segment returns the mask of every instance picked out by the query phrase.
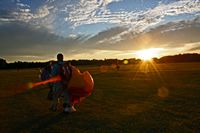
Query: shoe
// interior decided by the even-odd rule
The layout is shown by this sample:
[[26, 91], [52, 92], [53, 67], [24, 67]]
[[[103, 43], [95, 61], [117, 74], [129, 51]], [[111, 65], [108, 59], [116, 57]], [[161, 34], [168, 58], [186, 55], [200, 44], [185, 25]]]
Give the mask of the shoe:
[[70, 113], [70, 108], [69, 107], [65, 107], [63, 111], [63, 113]]
[[63, 111], [65, 113], [71, 113], [76, 112], [76, 108], [75, 110], [74, 106], [70, 106], [72, 107], [65, 107]]

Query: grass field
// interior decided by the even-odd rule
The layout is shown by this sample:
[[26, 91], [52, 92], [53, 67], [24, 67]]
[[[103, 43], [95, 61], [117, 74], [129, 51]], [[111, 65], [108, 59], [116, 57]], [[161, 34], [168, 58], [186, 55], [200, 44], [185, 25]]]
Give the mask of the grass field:
[[45, 86], [36, 87], [36, 90], [32, 90], [20, 91], [22, 85], [29, 82], [35, 82], [39, 81], [38, 75], [40, 69], [13, 70], [0, 70], [0, 77], [0, 133], [12, 133], [16, 132], [23, 133], [38, 133], [43, 132], [47, 133], [86, 132], [134, 132], [172, 132], [176, 133], [191, 132], [200, 132], [200, 63], [179, 63], [175, 64], [161, 64], [153, 65], [149, 64], [127, 65], [122, 65], [119, 71], [114, 70], [111, 66], [92, 67], [86, 66], [80, 68], [81, 71], [87, 70], [92, 74], [95, 83], [94, 92], [80, 104], [76, 106], [78, 112], [69, 115], [63, 114], [61, 110], [57, 112], [53, 112], [49, 111], [50, 102], [46, 98], [48, 91]]

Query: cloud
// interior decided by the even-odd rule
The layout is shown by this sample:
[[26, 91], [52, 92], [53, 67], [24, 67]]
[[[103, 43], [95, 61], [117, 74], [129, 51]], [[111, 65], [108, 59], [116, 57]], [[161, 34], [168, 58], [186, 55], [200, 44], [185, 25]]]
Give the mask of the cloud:
[[68, 17], [66, 17], [66, 21], [68, 21], [72, 23], [74, 27], [86, 24], [101, 23], [99, 22], [114, 23], [128, 25], [130, 25], [137, 29], [142, 30], [143, 30], [152, 25], [154, 25], [162, 21], [162, 19], [166, 16], [173, 16], [186, 13], [195, 13], [200, 11], [200, 4], [198, 0], [184, 0], [172, 2], [168, 4], [164, 4], [160, 3], [155, 7], [151, 9], [135, 11], [128, 11], [124, 10], [117, 12], [111, 12], [107, 7], [107, 5], [112, 3], [113, 2], [120, 2], [111, 0], [107, 1], [103, 0], [98, 1], [96, 0], [81, 0], [78, 4], [74, 5], [70, 5], [66, 8], [66, 12], [70, 12]]
[[110, 39], [111, 38], [114, 36], [115, 36], [127, 30], [127, 28], [125, 27], [113, 27], [115, 28], [111, 28], [98, 33], [97, 35], [93, 36], [86, 41], [85, 43], [88, 43], [89, 42], [95, 45], [96, 44], [102, 43], [101, 42], [101, 41]]
[[8, 23], [0, 25], [0, 37], [1, 35], [0, 42], [0, 48], [1, 46], [0, 52], [0, 56], [45, 56], [53, 54], [55, 54], [55, 52], [60, 52], [58, 51], [65, 53], [69, 52], [79, 46], [83, 37], [79, 36], [73, 38], [69, 37], [65, 38], [54, 34], [48, 31], [50, 30], [43, 28], [38, 28], [31, 26], [33, 25], [28, 25], [24, 23], [18, 23], [14, 22], [16, 23]]
[[129, 58], [132, 56], [133, 56], [133, 53], [130, 53], [132, 54], [129, 53], [133, 51], [127, 51], [129, 52], [128, 54], [126, 50], [126, 52], [118, 50], [109, 50], [93, 49], [84, 49], [76, 51], [75, 51], [72, 53], [69, 54], [71, 55], [66, 58], [71, 60], [72, 59], [101, 59], [116, 58], [120, 59]]
[[[128, 34], [124, 35], [122, 40], [120, 41], [113, 41], [116, 34], [120, 34], [127, 30], [123, 27], [118, 27], [110, 29], [107, 30], [100, 33], [88, 40], [89, 41], [93, 43], [86, 42], [88, 43], [86, 44], [93, 44], [93, 46], [89, 46], [97, 49], [108, 50], [134, 50], [146, 48], [157, 47], [173, 48], [183, 46], [188, 43], [191, 43], [200, 42], [199, 33], [200, 35], [200, 19], [198, 18], [188, 21], [184, 21], [172, 22], [147, 30], [149, 31], [139, 33], [137, 34]], [[94, 45], [93, 41], [97, 43]], [[118, 32], [113, 32], [115, 31], [120, 31]], [[108, 35], [110, 34], [111, 36]], [[100, 41], [103, 40], [102, 42]]]
[[12, 12], [7, 9], [0, 9], [0, 22], [6, 22], [15, 21], [15, 20], [11, 15]]
[[67, 21], [71, 23], [74, 28], [81, 25], [86, 24], [91, 24], [101, 22], [105, 22], [106, 19], [110, 19], [101, 16], [105, 14], [110, 12], [109, 11], [106, 6], [114, 2], [118, 2], [122, 0], [98, 0], [100, 1], [94, 0], [79, 0], [81, 1], [76, 4], [70, 5], [71, 4], [67, 5], [67, 6], [64, 11], [69, 14], [68, 15], [65, 19]]
[[[128, 36], [131, 34], [137, 34], [146, 30], [158, 24], [163, 21], [166, 16], [176, 16], [182, 14], [192, 14], [196, 13], [196, 15], [199, 14], [200, 10], [200, 2], [197, 0], [181, 0], [183, 1], [178, 1], [167, 4], [163, 4], [161, 3], [157, 6], [151, 9], [140, 11], [134, 11], [128, 12], [124, 11], [120, 12], [108, 12], [105, 16], [105, 14], [100, 17], [106, 21], [104, 22], [113, 23], [118, 23], [124, 26], [124, 25], [128, 27], [129, 27], [129, 29], [109, 39], [109, 42], [117, 42], [122, 41], [124, 36]], [[111, 20], [107, 20], [108, 17]], [[102, 43], [105, 43], [103, 40]]]
[[10, 5], [11, 3], [12, 5], [12, 8], [8, 9], [0, 9], [0, 22], [14, 22], [12, 21], [28, 23], [37, 26], [41, 26], [48, 27], [49, 24], [48, 23], [50, 19], [51, 12], [55, 11], [54, 10], [54, 7], [47, 4], [40, 5], [39, 7], [33, 10], [30, 5], [22, 3], [21, 1], [17, 1], [15, 5], [13, 5], [13, 2], [10, 1]]
[[54, 7], [48, 7], [47, 5], [43, 5], [45, 6], [40, 7], [34, 17], [35, 18], [42, 18], [48, 16], [50, 13], [50, 11], [48, 11]]
[[21, 6], [21, 4], [24, 5], [21, 2], [20, 5], [17, 11], [12, 13], [12, 14], [16, 20], [16, 21], [29, 22], [40, 21], [38, 20], [45, 18], [43, 17], [47, 17], [50, 13], [50, 11], [53, 7], [52, 6], [48, 7], [47, 5], [44, 5], [37, 9], [37, 11], [35, 13], [31, 11], [30, 6]]
[[17, 6], [21, 8], [30, 8], [30, 6], [26, 4], [20, 3], [20, 0], [19, 2], [18, 0], [19, 3], [16, 3]]
[[104, 40], [98, 41], [101, 43], [107, 43], [108, 41], [111, 43], [116, 43], [126, 39], [126, 36], [130, 36], [130, 34], [137, 34], [157, 25], [162, 22], [163, 22], [166, 16], [175, 16], [183, 14], [195, 14], [197, 17], [200, 12], [200, 4], [199, 0], [183, 0], [172, 2], [165, 4], [161, 2], [157, 3], [159, 4], [153, 8], [149, 8], [145, 10], [136, 10], [128, 11], [125, 9], [118, 11], [112, 11], [108, 8], [108, 4], [112, 4], [114, 2], [119, 2], [119, 0], [111, 0], [107, 1], [103, 0], [98, 1], [96, 0], [81, 0], [81, 1], [77, 3], [70, 4], [69, 3], [63, 11], [67, 13], [67, 18], [66, 16], [65, 21], [70, 23], [71, 24], [73, 28], [75, 28], [79, 26], [88, 24], [105, 23], [117, 24], [119, 26], [124, 26], [129, 27], [127, 30], [120, 33], [108, 39], [108, 38]]
[[193, 51], [200, 50], [200, 46], [196, 46], [198, 47], [194, 47], [188, 50], [189, 51]]
[[196, 43], [191, 43], [187, 45], [187, 52], [200, 52], [200, 42], [194, 42]]
[[[123, 36], [125, 36], [131, 33], [136, 34], [144, 31], [151, 27], [155, 26], [164, 20], [166, 16], [176, 16], [182, 14], [193, 14], [198, 15], [200, 12], [200, 4], [199, 0], [181, 0], [173, 2], [169, 2], [166, 4], [158, 1], [158, 5], [153, 8], [149, 8], [144, 10], [138, 10], [134, 9], [130, 11], [123, 9], [116, 11], [111, 10], [109, 5], [116, 3], [121, 3], [125, 1], [121, 0], [90, 0], [68, 1], [62, 0], [58, 1], [52, 0], [48, 0], [35, 9], [36, 11], [33, 10], [30, 5], [22, 3], [21, 0], [17, 2], [15, 7], [11, 12], [2, 18], [0, 12], [0, 21], [8, 22], [9, 21], [17, 21], [24, 22], [38, 26], [42, 26], [52, 30], [53, 31], [59, 27], [63, 27], [67, 25], [71, 28], [74, 29], [82, 25], [101, 23], [117, 24], [119, 26], [126, 26], [130, 28], [127, 30], [109, 39], [111, 43], [123, 40]], [[106, 40], [102, 40], [101, 42], [108, 41]]]

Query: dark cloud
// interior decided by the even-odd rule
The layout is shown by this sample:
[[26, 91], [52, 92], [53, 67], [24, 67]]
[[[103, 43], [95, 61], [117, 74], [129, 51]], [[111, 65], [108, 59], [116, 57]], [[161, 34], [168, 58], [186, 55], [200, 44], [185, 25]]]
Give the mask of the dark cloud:
[[47, 29], [39, 27], [37, 28], [30, 25], [24, 24], [26, 23], [20, 23], [17, 22], [13, 23], [5, 23], [0, 25], [0, 37], [1, 35], [0, 41], [0, 45], [1, 49], [0, 50], [0, 56], [6, 56], [10, 55], [11, 56], [16, 55], [20, 56], [25, 55], [31, 56], [32, 55], [36, 56], [41, 55], [49, 55], [58, 51], [62, 51], [65, 52], [69, 51], [74, 48], [78, 47], [78, 44], [79, 46], [82, 38], [84, 38], [80, 36], [73, 38], [68, 37], [66, 38], [62, 37], [49, 32]]
[[199, 39], [200, 31], [200, 18], [196, 18], [196, 19], [188, 21], [171, 22], [164, 25], [159, 26], [144, 32], [136, 34], [131, 34], [131, 32], [126, 32], [128, 33], [122, 36], [121, 35], [121, 40], [116, 43], [112, 43], [109, 39], [114, 36], [109, 37], [108, 35], [107, 37], [107, 33], [112, 33], [113, 29], [110, 29], [100, 33], [102, 34], [98, 34], [93, 38], [100, 38], [105, 37], [109, 41], [104, 41], [104, 43], [98, 45], [98, 47], [102, 49], [113, 50], [135, 50], [144, 48], [159, 47], [172, 48], [184, 46], [185, 44], [190, 43], [200, 42], [200, 37]]
[[200, 21], [197, 20], [199, 19], [195, 19], [191, 21], [188, 21], [172, 22], [165, 25], [160, 26], [154, 29], [153, 29], [143, 35], [149, 35], [152, 39], [149, 43], [151, 44], [162, 45], [162, 44], [169, 47], [177, 47], [182, 46], [187, 43], [191, 43], [198, 42], [200, 41], [199, 34], [200, 36]]
[[109, 39], [118, 35], [127, 30], [129, 29], [126, 27], [114, 27], [109, 29], [108, 29], [100, 32], [94, 36], [91, 37], [84, 42], [84, 47], [88, 49], [105, 50], [122, 50], [124, 49], [119, 49], [119, 46], [118, 48], [117, 43], [109, 44], [111, 43], [106, 41], [106, 40], [110, 40]]
[[111, 28], [98, 33], [98, 34], [88, 39], [87, 42], [97, 43], [98, 42], [102, 40], [111, 38], [112, 37], [121, 33], [122, 32], [127, 30], [127, 28], [123, 27], [113, 27], [115, 28]]

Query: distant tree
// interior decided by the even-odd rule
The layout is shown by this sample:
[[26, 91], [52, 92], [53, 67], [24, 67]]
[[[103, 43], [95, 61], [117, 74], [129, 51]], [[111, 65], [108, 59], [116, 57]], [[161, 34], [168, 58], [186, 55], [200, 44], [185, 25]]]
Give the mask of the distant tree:
[[1, 58], [0, 59], [0, 69], [2, 69], [6, 68], [7, 63], [6, 60], [5, 60]]
[[187, 62], [200, 62], [200, 54], [195, 53], [191, 54], [192, 53], [188, 54], [182, 54], [170, 56], [166, 56], [162, 57], [156, 61], [159, 63], [172, 63]]

